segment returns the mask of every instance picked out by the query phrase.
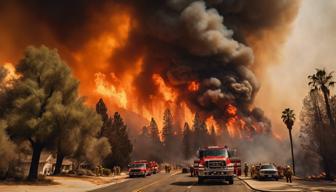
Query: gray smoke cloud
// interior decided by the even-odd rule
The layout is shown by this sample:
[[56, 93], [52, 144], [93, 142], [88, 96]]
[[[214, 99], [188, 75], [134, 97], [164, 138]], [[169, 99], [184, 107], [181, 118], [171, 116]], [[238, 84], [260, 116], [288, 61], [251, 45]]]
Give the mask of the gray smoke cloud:
[[[251, 37], [258, 39], [266, 30], [270, 33], [277, 30], [284, 34], [297, 12], [299, 1], [273, 0], [269, 1], [261, 0], [252, 1], [242, 0], [170, 0], [159, 3], [150, 3], [144, 0], [139, 3], [130, 3], [135, 9], [135, 13], [140, 19], [141, 26], [131, 35], [134, 37], [128, 46], [132, 48], [136, 47], [133, 40], [145, 39], [144, 44], [146, 51], [146, 65], [137, 80], [140, 95], [145, 100], [149, 93], [154, 93], [156, 90], [155, 86], [150, 86], [150, 74], [154, 72], [161, 74], [170, 85], [179, 90], [181, 102], [187, 100], [188, 105], [194, 110], [205, 116], [214, 115], [219, 122], [228, 118], [226, 110], [228, 105], [232, 104], [238, 107], [238, 113], [247, 123], [251, 124], [249, 132], [254, 132], [253, 125], [257, 123], [262, 132], [270, 133], [271, 123], [260, 108], [251, 108], [255, 96], [261, 86], [252, 69], [262, 65], [254, 62], [257, 56], [253, 50], [253, 41], [247, 41]], [[200, 82], [200, 89], [195, 92], [188, 91], [187, 87], [192, 80]], [[151, 4], [147, 7], [141, 6], [141, 4]], [[283, 26], [285, 30], [279, 30], [279, 26]], [[266, 42], [264, 47], [272, 46]], [[281, 34], [278, 39], [282, 39]], [[274, 42], [274, 39], [269, 41]]]

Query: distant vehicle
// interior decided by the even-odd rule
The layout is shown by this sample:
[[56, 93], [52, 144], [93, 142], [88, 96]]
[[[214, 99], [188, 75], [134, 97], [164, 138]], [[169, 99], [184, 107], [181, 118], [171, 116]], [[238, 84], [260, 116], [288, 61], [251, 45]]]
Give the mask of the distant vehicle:
[[144, 177], [148, 176], [152, 174], [152, 172], [151, 168], [150, 163], [145, 160], [140, 160], [142, 161], [135, 161], [128, 165], [129, 171], [129, 175], [132, 179], [132, 177], [140, 176]]
[[197, 160], [194, 160], [194, 164], [190, 167], [191, 178], [192, 177], [198, 176], [199, 162], [201, 161]]
[[153, 174], [156, 174], [160, 172], [160, 168], [157, 162], [155, 161], [150, 161], [151, 169]]
[[277, 168], [272, 164], [262, 164], [259, 169], [258, 174], [258, 179], [273, 179], [278, 180], [279, 177]]
[[220, 180], [224, 180], [229, 182], [229, 184], [233, 184], [234, 182], [234, 165], [231, 161], [229, 157], [229, 150], [227, 147], [211, 146], [209, 147], [203, 148], [198, 151], [199, 160], [198, 177], [198, 183], [202, 183], [206, 180], [213, 179]]

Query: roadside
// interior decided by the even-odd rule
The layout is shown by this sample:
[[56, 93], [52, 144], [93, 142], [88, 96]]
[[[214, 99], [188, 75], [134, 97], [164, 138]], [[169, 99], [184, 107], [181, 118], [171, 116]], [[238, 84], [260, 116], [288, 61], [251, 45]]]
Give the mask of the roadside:
[[128, 175], [123, 172], [120, 176], [98, 177], [83, 176], [79, 177], [67, 176], [49, 176], [45, 178], [53, 181], [49, 183], [39, 183], [37, 184], [8, 182], [4, 183], [0, 183], [0, 191], [13, 192], [42, 192], [46, 191], [51, 192], [82, 192], [92, 190], [123, 182], [127, 180]]
[[294, 178], [292, 183], [286, 183], [285, 179], [281, 179], [278, 181], [260, 181], [252, 179], [249, 177], [244, 177], [242, 176], [237, 178], [241, 180], [253, 190], [258, 191], [270, 191], [274, 192], [279, 191], [311, 191], [336, 191], [336, 182], [324, 181], [315, 181], [305, 180], [298, 178]]

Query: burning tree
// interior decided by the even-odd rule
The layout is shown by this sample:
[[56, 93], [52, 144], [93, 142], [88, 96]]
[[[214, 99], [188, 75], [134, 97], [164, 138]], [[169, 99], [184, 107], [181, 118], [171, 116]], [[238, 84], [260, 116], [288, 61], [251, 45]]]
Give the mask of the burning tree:
[[174, 140], [174, 134], [173, 129], [174, 131], [173, 119], [172, 115], [169, 109], [166, 109], [164, 113], [163, 120], [163, 126], [162, 131], [163, 143], [164, 149], [165, 149], [167, 154], [170, 156], [172, 153], [174, 142], [177, 140]]
[[184, 158], [188, 160], [189, 159], [191, 158], [193, 154], [192, 139], [192, 130], [191, 132], [190, 127], [188, 123], [185, 123], [183, 133], [183, 146], [184, 144], [183, 148]]

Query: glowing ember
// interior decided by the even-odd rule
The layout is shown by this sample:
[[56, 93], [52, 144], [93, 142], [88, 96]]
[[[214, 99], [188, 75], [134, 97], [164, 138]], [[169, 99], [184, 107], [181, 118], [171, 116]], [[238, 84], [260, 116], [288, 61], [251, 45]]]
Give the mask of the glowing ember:
[[230, 104], [227, 106], [227, 113], [232, 116], [235, 116], [237, 113], [237, 109], [234, 105]]
[[195, 92], [199, 90], [200, 84], [196, 81], [191, 81], [188, 86], [188, 90], [192, 92]]

